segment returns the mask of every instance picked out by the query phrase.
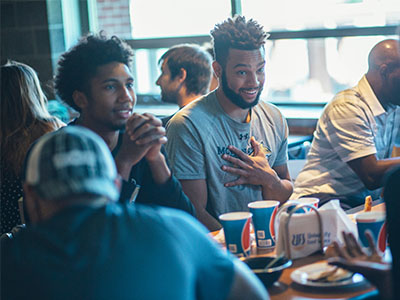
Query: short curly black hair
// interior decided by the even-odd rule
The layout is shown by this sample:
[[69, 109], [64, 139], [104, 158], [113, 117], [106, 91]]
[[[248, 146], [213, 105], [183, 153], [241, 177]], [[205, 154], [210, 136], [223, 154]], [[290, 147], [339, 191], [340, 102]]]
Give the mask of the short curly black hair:
[[55, 86], [56, 92], [61, 99], [70, 106], [79, 112], [80, 108], [75, 104], [72, 95], [77, 90], [89, 94], [89, 82], [91, 78], [95, 76], [98, 67], [113, 62], [120, 62], [130, 67], [133, 59], [133, 50], [127, 43], [115, 36], [108, 38], [102, 33], [96, 34], [89, 34], [81, 38], [78, 44], [63, 54], [58, 62], [57, 74], [55, 78]]
[[225, 67], [230, 48], [242, 50], [254, 50], [258, 49], [264, 45], [265, 41], [269, 34], [263, 30], [262, 26], [258, 24], [255, 20], [251, 19], [248, 22], [244, 16], [235, 15], [237, 16], [230, 18], [219, 24], [216, 24], [213, 30], [211, 30], [211, 34], [214, 48], [215, 60], [223, 66]]

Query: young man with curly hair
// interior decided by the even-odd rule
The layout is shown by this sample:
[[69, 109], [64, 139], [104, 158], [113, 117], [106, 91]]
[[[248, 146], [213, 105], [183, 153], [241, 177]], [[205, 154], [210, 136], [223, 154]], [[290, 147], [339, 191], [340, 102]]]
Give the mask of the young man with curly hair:
[[121, 201], [135, 201], [141, 203], [162, 205], [181, 209], [194, 215], [195, 211], [190, 201], [184, 193], [178, 180], [171, 174], [162, 145], [166, 143], [165, 131], [160, 120], [149, 114], [139, 114], [132, 112], [136, 101], [133, 84], [134, 80], [130, 70], [133, 53], [132, 49], [125, 42], [114, 36], [110, 38], [101, 35], [89, 35], [82, 38], [78, 44], [61, 56], [55, 81], [56, 90], [61, 99], [81, 114], [71, 124], [87, 127], [102, 137], [112, 152], [120, 175], [123, 179], [121, 197]]
[[265, 54], [264, 45], [267, 34], [257, 22], [238, 16], [215, 26], [211, 33], [213, 39], [215, 58], [213, 65], [214, 71], [218, 77], [220, 85], [216, 90], [203, 98], [186, 106], [170, 120], [167, 130], [167, 149], [174, 173], [181, 182], [183, 189], [195, 206], [198, 219], [211, 230], [219, 229], [222, 225], [217, 221], [220, 214], [235, 211], [246, 211], [248, 202], [264, 199], [274, 199], [282, 202], [288, 199], [293, 189], [287, 166], [287, 147], [288, 127], [285, 119], [276, 107], [264, 102], [259, 102], [265, 79]]
[[[213, 71], [212, 70], [212, 56], [199, 46], [192, 44], [181, 44], [172, 47], [163, 54], [159, 61], [161, 68], [161, 73], [156, 83], [161, 89], [161, 100], [164, 102], [177, 104], [180, 108], [208, 93]], [[162, 119], [164, 126], [172, 116]]]

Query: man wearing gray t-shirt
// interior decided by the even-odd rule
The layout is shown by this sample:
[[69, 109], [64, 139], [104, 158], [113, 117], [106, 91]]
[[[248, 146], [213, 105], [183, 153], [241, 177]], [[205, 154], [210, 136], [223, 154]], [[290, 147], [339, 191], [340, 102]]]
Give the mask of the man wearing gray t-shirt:
[[239, 16], [216, 25], [212, 33], [216, 61], [213, 64], [214, 71], [220, 82], [218, 89], [206, 96], [187, 105], [170, 120], [167, 129], [167, 149], [174, 174], [181, 182], [184, 191], [195, 206], [198, 219], [211, 230], [222, 228], [217, 218], [221, 214], [234, 211], [248, 211], [247, 204], [253, 201], [265, 199], [277, 200], [283, 202], [289, 198], [293, 189], [287, 166], [287, 145], [288, 129], [286, 121], [278, 109], [270, 104], [258, 101], [265, 82], [265, 54], [264, 45], [267, 35], [261, 26], [253, 20], [246, 21], [244, 17]]

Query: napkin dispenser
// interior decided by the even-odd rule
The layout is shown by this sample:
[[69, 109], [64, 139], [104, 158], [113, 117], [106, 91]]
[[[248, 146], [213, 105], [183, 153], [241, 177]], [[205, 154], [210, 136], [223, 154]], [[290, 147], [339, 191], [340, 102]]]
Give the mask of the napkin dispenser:
[[[333, 200], [319, 209], [311, 205], [305, 204], [298, 204], [293, 208], [293, 204], [285, 204], [278, 210], [275, 226], [278, 230], [276, 251], [277, 255], [283, 254], [290, 259], [294, 259], [307, 256], [317, 252], [323, 253], [324, 246], [328, 245], [334, 241], [342, 242], [342, 231], [351, 232], [357, 236], [357, 230], [356, 226], [347, 216], [341, 208], [338, 200]], [[309, 208], [310, 212], [298, 214], [294, 212], [301, 208]], [[289, 207], [291, 210], [288, 212]]]

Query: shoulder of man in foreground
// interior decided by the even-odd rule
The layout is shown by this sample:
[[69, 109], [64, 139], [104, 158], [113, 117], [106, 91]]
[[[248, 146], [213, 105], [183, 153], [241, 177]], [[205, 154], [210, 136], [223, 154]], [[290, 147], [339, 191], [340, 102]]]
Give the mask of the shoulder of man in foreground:
[[[254, 274], [250, 271], [246, 265], [219, 247], [211, 238], [208, 231], [202, 224], [192, 217], [178, 210], [162, 207], [151, 207], [143, 205], [137, 205], [131, 209], [135, 218], [147, 219], [152, 226], [158, 224], [162, 230], [164, 239], [167, 234], [172, 237], [182, 250], [182, 254], [188, 259], [192, 259], [191, 265], [196, 265], [198, 275], [197, 291], [199, 299], [221, 299], [221, 297], [228, 299], [268, 299], [268, 293]], [[220, 285], [224, 282], [224, 286]]]

